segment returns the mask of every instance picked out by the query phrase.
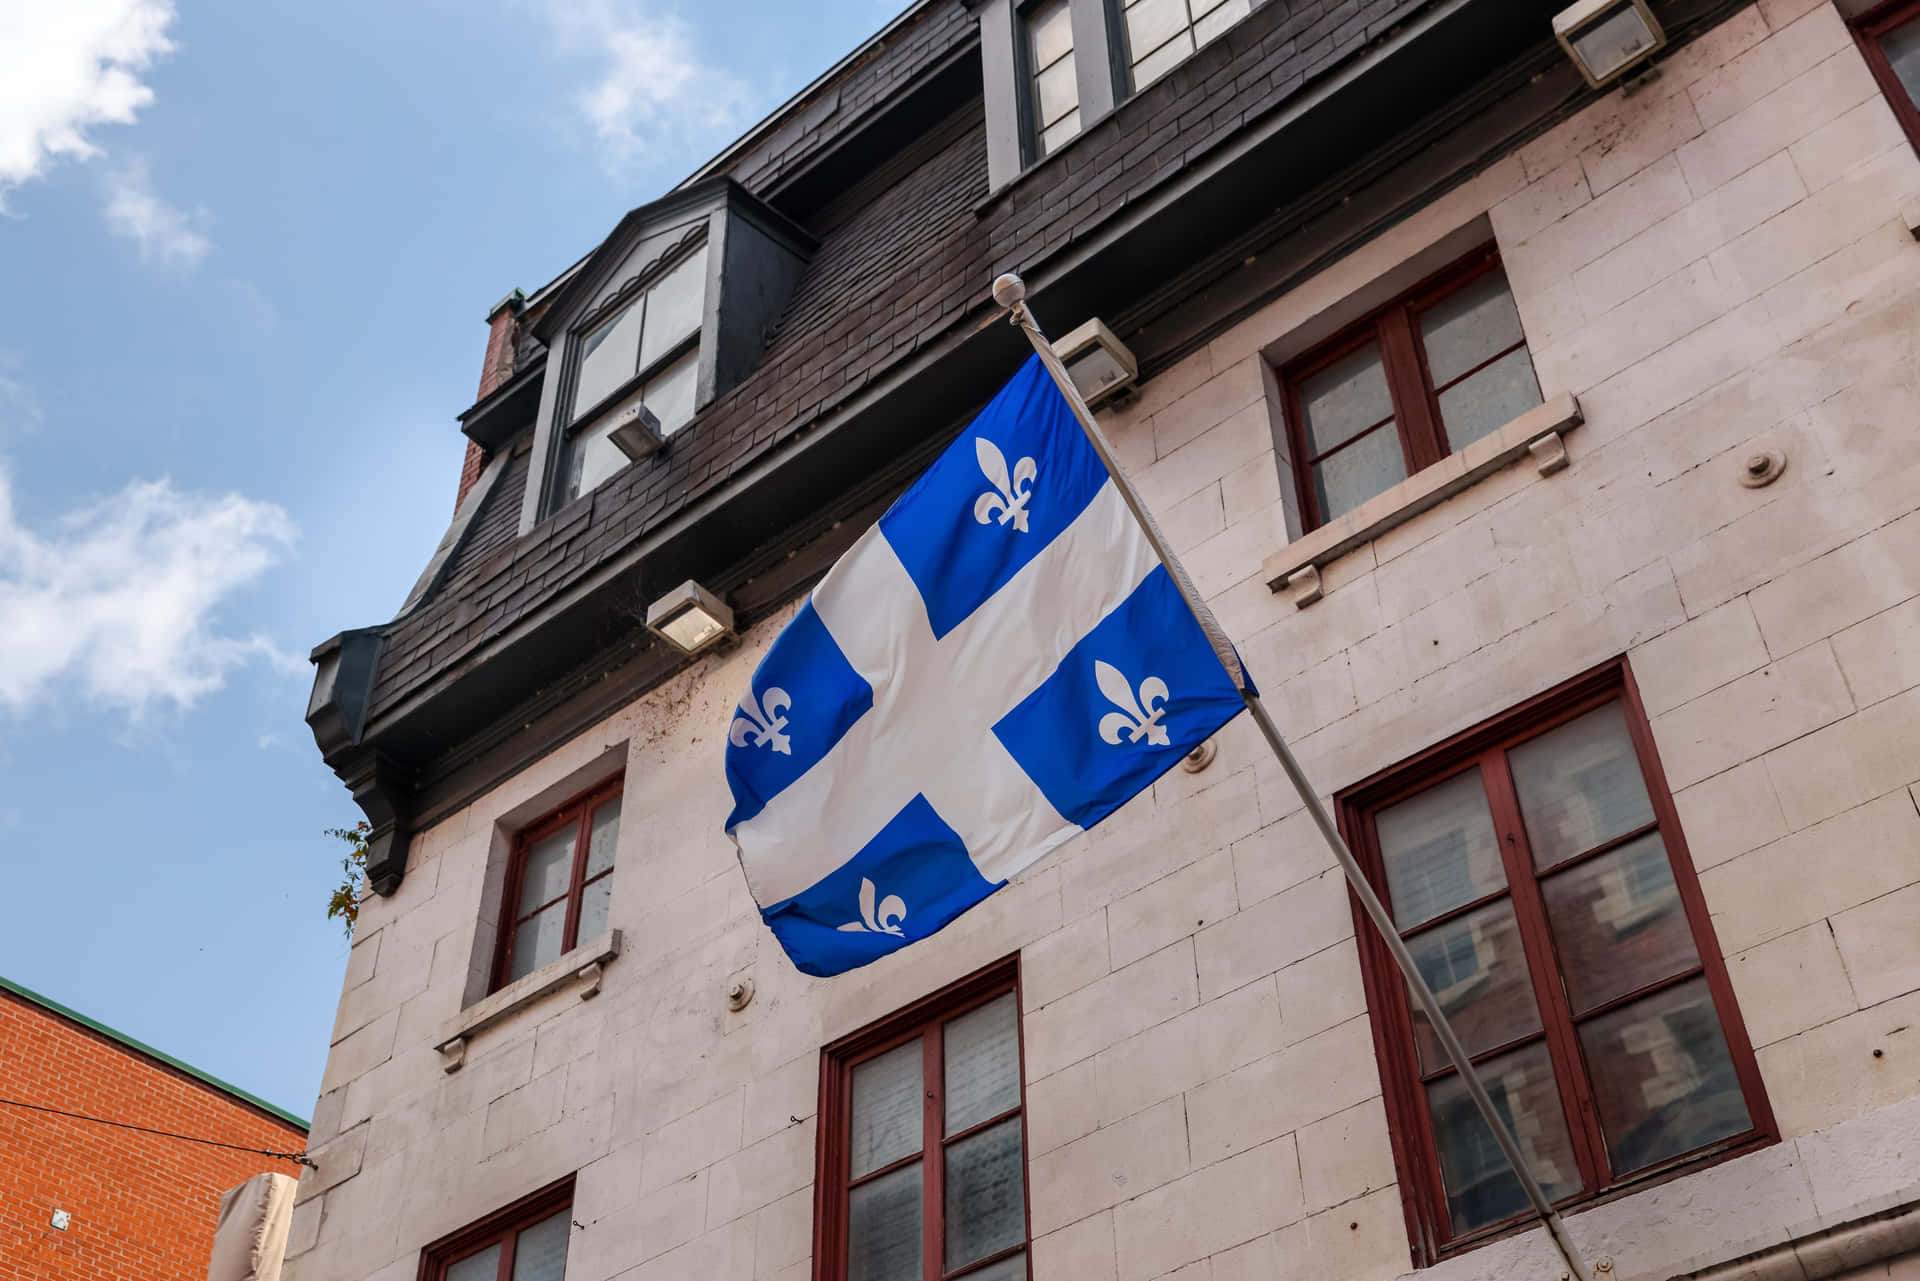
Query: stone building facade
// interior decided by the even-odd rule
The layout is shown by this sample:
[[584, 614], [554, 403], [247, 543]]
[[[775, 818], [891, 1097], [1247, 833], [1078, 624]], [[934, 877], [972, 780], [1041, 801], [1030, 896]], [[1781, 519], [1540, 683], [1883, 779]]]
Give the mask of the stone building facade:
[[[398, 619], [323, 644], [310, 719], [323, 752], [376, 823], [373, 885], [348, 967], [288, 1256], [297, 1281], [455, 1277], [677, 1278], [1016, 1277], [1102, 1281], [1561, 1277], [1563, 1268], [1467, 1113], [1298, 800], [1244, 717], [1195, 759], [932, 938], [836, 980], [797, 974], [761, 922], [728, 839], [721, 750], [754, 667], [814, 580], [1019, 363], [986, 285], [1018, 268], [1054, 334], [1099, 316], [1139, 359], [1138, 383], [1099, 415], [1383, 893], [1601, 1280], [1920, 1275], [1920, 364], [1920, 112], [1920, 18], [1797, 0], [1653, 6], [1671, 42], [1626, 86], [1589, 90], [1550, 39], [1551, 8], [1488, 2], [1192, 6], [1155, 51], [1133, 6], [925, 0], [555, 283], [496, 307], [455, 525]], [[689, 577], [729, 600], [739, 640], [686, 657], [642, 625], [646, 604]], [[665, 447], [632, 463], [605, 444], [637, 396], [655, 405]], [[961, 1144], [1007, 1136], [976, 1163]]]

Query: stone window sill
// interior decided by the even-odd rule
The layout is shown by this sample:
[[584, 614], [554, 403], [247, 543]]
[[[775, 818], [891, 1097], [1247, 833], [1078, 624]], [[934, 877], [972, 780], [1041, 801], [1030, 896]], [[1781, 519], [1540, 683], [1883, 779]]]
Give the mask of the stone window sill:
[[1297, 607], [1304, 607], [1321, 598], [1320, 570], [1342, 556], [1419, 515], [1522, 458], [1530, 457], [1544, 476], [1567, 467], [1567, 457], [1560, 437], [1584, 421], [1577, 399], [1564, 392], [1516, 418], [1506, 426], [1412, 476], [1344, 515], [1307, 533], [1265, 560], [1262, 573], [1272, 592], [1288, 591]]
[[578, 946], [553, 961], [467, 1007], [444, 1025], [435, 1041], [445, 1072], [457, 1072], [464, 1064], [468, 1044], [476, 1034], [576, 981], [580, 984], [579, 999], [586, 1000], [599, 993], [603, 969], [621, 951], [621, 932], [613, 929]]

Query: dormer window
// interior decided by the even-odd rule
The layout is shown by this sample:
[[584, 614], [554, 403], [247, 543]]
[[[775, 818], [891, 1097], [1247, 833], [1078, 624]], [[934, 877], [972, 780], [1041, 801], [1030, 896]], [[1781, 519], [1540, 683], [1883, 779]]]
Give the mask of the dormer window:
[[1124, 0], [1124, 24], [1133, 91], [1144, 89], [1251, 12], [1251, 0]]
[[699, 417], [753, 372], [816, 244], [811, 236], [725, 175], [693, 182], [627, 214], [604, 242], [553, 288], [530, 333], [549, 348], [520, 527], [525, 534], [544, 518], [637, 467], [648, 475], [685, 449], [674, 437], [700, 431]]
[[628, 457], [609, 437], [623, 419], [612, 411], [631, 401], [644, 405], [658, 419], [662, 435], [671, 435], [694, 415], [698, 380], [699, 344], [706, 285], [706, 247], [703, 243], [660, 274], [652, 285], [582, 335], [564, 469], [564, 501], [591, 491], [628, 463]]

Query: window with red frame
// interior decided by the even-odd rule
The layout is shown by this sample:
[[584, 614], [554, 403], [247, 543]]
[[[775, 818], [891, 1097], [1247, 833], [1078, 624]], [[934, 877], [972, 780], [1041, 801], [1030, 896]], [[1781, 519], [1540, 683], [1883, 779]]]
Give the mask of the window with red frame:
[[823, 1281], [1025, 1281], [1028, 1237], [1022, 1069], [1017, 968], [1011, 961], [982, 972], [824, 1051], [817, 1174], [815, 1276]]
[[558, 958], [583, 940], [590, 940], [606, 930], [621, 804], [621, 780], [615, 779], [577, 798], [517, 833], [510, 865], [492, 985], [496, 990]]
[[1501, 427], [1543, 401], [1512, 296], [1496, 253], [1490, 248], [1477, 251], [1281, 370], [1294, 470], [1304, 525], [1310, 529], [1344, 514], [1413, 474]]
[[1854, 35], [1863, 55], [1914, 147], [1920, 151], [1920, 0], [1896, 0], [1871, 11], [1854, 24]]
[[[1614, 663], [1360, 785], [1341, 797], [1341, 824], [1549, 1196], [1564, 1205], [1772, 1141], [1777, 1134], [1629, 671]], [[1416, 1011], [1385, 945], [1363, 923], [1361, 956], [1417, 1266], [1510, 1227], [1529, 1212], [1526, 1198], [1424, 1016]]]
[[572, 1178], [545, 1188], [428, 1247], [422, 1256], [418, 1281], [563, 1281], [571, 1218]]

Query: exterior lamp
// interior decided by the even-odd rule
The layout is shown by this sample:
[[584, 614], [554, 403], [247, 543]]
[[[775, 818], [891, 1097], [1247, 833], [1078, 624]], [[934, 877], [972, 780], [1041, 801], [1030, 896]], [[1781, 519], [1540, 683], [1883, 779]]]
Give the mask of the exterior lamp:
[[1619, 78], [1666, 44], [1666, 35], [1644, 0], [1582, 0], [1554, 16], [1552, 24], [1555, 36], [1591, 87], [1600, 88]]
[[1098, 318], [1089, 320], [1054, 343], [1054, 349], [1078, 389], [1090, 407], [1117, 396], [1132, 386], [1137, 376], [1137, 363], [1132, 353]]
[[656, 453], [665, 445], [658, 418], [636, 399], [611, 414], [614, 424], [607, 437], [631, 461], [639, 461]]
[[649, 628], [685, 654], [695, 654], [733, 635], [733, 612], [722, 600], [696, 582], [689, 580], [653, 602], [648, 608], [646, 621]]

